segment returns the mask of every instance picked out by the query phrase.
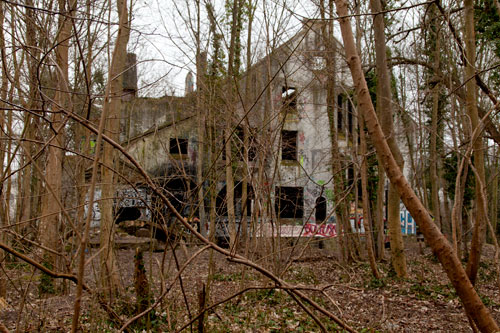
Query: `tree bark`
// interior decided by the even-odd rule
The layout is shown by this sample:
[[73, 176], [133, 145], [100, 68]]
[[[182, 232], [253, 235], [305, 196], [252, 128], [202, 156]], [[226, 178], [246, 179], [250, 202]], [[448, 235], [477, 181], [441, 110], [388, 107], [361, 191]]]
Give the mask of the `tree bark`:
[[[470, 119], [472, 132], [479, 126], [479, 120], [477, 106], [477, 88], [473, 78], [475, 75], [475, 56], [476, 48], [475, 44], [474, 17], [474, 0], [464, 0], [465, 14], [465, 37], [466, 55], [467, 59], [465, 71], [466, 80], [466, 101], [467, 111]], [[481, 253], [485, 235], [485, 219], [486, 213], [484, 210], [484, 204], [483, 200], [487, 200], [480, 194], [476, 196], [476, 212], [472, 238], [469, 258], [466, 269], [469, 278], [474, 285], [475, 283], [480, 261]], [[481, 132], [477, 132], [477, 135], [472, 137], [472, 142], [474, 150], [474, 162], [473, 164], [477, 171], [479, 179], [475, 181], [476, 194], [480, 188], [480, 182], [485, 183], [484, 157], [483, 150], [483, 145]]]
[[[387, 65], [384, 17], [382, 11], [382, 6], [380, 0], [370, 0], [370, 5], [374, 14], [374, 31], [376, 58], [377, 79], [377, 107], [380, 112], [380, 118], [382, 129], [386, 137], [387, 142], [400, 169], [403, 169], [404, 162], [400, 152], [395, 138], [393, 126], [392, 96], [390, 82], [390, 76]], [[400, 218], [399, 214], [400, 204], [400, 198], [398, 193], [393, 184], [391, 183], [389, 190], [387, 206], [387, 212], [389, 233], [390, 239], [392, 264], [398, 277], [407, 277], [406, 258], [404, 252], [404, 244], [400, 224]]]
[[196, 39], [196, 82], [197, 86], [196, 97], [196, 108], [198, 115], [197, 131], [198, 141], [198, 148], [196, 164], [196, 175], [198, 190], [198, 207], [200, 223], [200, 227], [202, 235], [207, 236], [207, 223], [204, 200], [204, 178], [203, 171], [205, 152], [205, 146], [206, 134], [205, 130], [206, 112], [203, 105], [205, 85], [206, 65], [206, 59], [201, 53], [201, 45], [200, 36], [201, 32], [200, 15], [200, 0], [196, 0], [197, 16], [197, 31], [195, 31]]
[[[432, 209], [435, 223], [442, 231], [443, 229], [441, 221], [439, 191], [438, 164], [438, 154], [437, 149], [438, 127], [439, 105], [440, 86], [439, 82], [433, 87], [432, 94], [432, 111], [431, 120], [430, 143], [430, 165]], [[431, 50], [434, 60], [432, 73], [437, 76], [440, 71], [440, 34], [439, 27], [437, 22], [436, 7], [431, 4], [431, 16], [430, 31], [429, 33], [435, 44], [434, 50]]]
[[366, 245], [368, 257], [373, 276], [377, 279], [380, 279], [380, 274], [377, 267], [375, 258], [374, 249], [372, 227], [372, 222], [369, 198], [368, 189], [368, 183], [367, 179], [368, 175], [367, 156], [367, 148], [365, 130], [365, 124], [362, 112], [359, 117], [361, 154], [362, 159], [361, 166], [361, 182], [362, 190], [363, 212], [363, 220], [366, 238]]
[[[46, 184], [44, 196], [42, 198], [42, 204], [40, 226], [41, 244], [46, 247], [57, 251], [58, 228], [60, 223], [60, 207], [57, 201], [61, 202], [63, 150], [59, 147], [64, 147], [64, 135], [62, 123], [62, 112], [57, 109], [64, 108], [68, 108], [70, 103], [68, 87], [68, 68], [69, 40], [71, 33], [71, 22], [69, 18], [71, 15], [71, 4], [66, 2], [66, 0], [58, 0], [59, 12], [69, 14], [59, 16], [59, 22], [56, 53], [56, 66], [57, 87], [51, 122], [51, 127], [58, 131], [55, 135], [52, 143], [55, 147], [51, 145], [48, 149], [47, 161], [45, 179]], [[44, 263], [50, 267], [55, 268], [57, 259], [55, 255], [46, 251], [44, 254]]]
[[[101, 252], [100, 257], [101, 279], [101, 286], [104, 292], [109, 293], [109, 297], [117, 291], [120, 285], [113, 249], [114, 239], [114, 230], [113, 199], [115, 195], [115, 180], [114, 175], [115, 155], [115, 151], [111, 145], [107, 144], [103, 147], [103, 166], [101, 170], [102, 189], [101, 212], [101, 225], [100, 242]], [[115, 47], [113, 51], [106, 89], [104, 105], [103, 106], [103, 117], [107, 117], [105, 129], [105, 134], [117, 141], [118, 137], [121, 106], [121, 100], [123, 92], [123, 78], [122, 74], [125, 67], [127, 46], [129, 38], [130, 32], [127, 4], [127, 0], [117, 0], [116, 2], [119, 19], [118, 32]], [[96, 151], [97, 154], [101, 153]]]
[[347, 60], [354, 82], [360, 108], [364, 113], [367, 128], [379, 157], [384, 163], [385, 170], [392, 184], [394, 184], [406, 207], [414, 218], [428, 243], [440, 261], [463, 304], [466, 312], [472, 319], [480, 330], [484, 332], [494, 332], [500, 329], [488, 310], [481, 301], [478, 295], [474, 289], [452, 247], [435, 225], [426, 209], [410, 187], [393, 156], [379, 123], [371, 100], [359, 57], [357, 53], [351, 28], [347, 5], [344, 0], [336, 0], [337, 8]]

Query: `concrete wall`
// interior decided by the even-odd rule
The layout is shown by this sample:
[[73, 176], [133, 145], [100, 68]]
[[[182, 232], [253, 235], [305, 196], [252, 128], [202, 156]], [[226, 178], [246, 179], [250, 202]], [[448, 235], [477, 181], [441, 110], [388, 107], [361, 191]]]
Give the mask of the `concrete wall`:
[[[239, 121], [246, 110], [250, 126], [259, 129], [257, 135], [258, 148], [265, 152], [266, 183], [272, 184], [271, 193], [276, 186], [303, 187], [304, 209], [303, 218], [284, 221], [286, 223], [296, 223], [315, 222], [314, 209], [317, 198], [321, 196], [327, 198], [327, 216], [331, 214], [334, 203], [331, 167], [331, 144], [327, 104], [326, 81], [328, 77], [324, 56], [326, 51], [319, 37], [320, 25], [315, 24], [309, 29], [306, 24], [304, 30], [276, 50], [267, 58], [262, 59], [249, 70], [250, 86], [248, 91], [245, 86], [245, 75], [242, 80], [241, 93], [249, 91], [249, 95], [243, 95], [246, 107], [238, 106]], [[127, 102], [124, 108], [123, 135], [122, 140], [128, 142], [128, 150], [151, 174], [157, 174], [159, 170], [167, 170], [181, 164], [194, 170], [197, 156], [196, 119], [190, 117], [194, 112], [192, 97], [166, 97], [158, 99], [135, 98]], [[280, 135], [282, 130], [297, 131], [297, 161], [282, 161], [281, 156]], [[340, 52], [336, 56], [336, 70], [337, 93], [348, 94], [352, 85], [346, 64]], [[169, 140], [174, 137], [189, 138], [189, 153], [181, 158], [169, 156]], [[289, 113], [285, 116], [283, 101], [286, 96], [283, 92], [283, 87], [287, 88], [294, 87], [297, 95], [296, 111]], [[346, 159], [349, 159], [349, 146], [344, 132], [338, 142]], [[241, 179], [242, 170], [236, 167], [236, 178]], [[218, 189], [223, 188], [225, 182], [220, 182]], [[269, 85], [269, 77], [275, 77]]]

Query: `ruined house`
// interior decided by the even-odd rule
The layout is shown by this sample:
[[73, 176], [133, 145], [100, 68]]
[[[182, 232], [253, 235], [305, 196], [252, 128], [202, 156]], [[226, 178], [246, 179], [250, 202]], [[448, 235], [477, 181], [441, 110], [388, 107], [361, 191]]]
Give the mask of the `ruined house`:
[[[279, 225], [298, 226], [323, 222], [333, 222], [335, 218], [331, 150], [332, 134], [338, 145], [347, 181], [354, 179], [354, 169], [351, 162], [354, 151], [351, 144], [356, 138], [357, 121], [349, 94], [353, 85], [338, 41], [333, 41], [335, 53], [326, 48], [322, 34], [324, 23], [320, 21], [308, 20], [296, 35], [255, 64], [242, 76], [238, 96], [232, 117], [235, 141], [243, 142], [242, 128], [246, 125], [249, 135], [249, 161], [243, 163], [237, 151], [233, 154], [235, 183], [235, 199], [236, 217], [240, 216], [245, 205], [250, 216], [256, 205], [255, 193], [270, 195], [271, 199], [259, 204], [261, 210], [267, 207], [267, 218], [279, 221]], [[186, 95], [182, 97], [167, 96], [160, 98], [135, 97], [136, 73], [129, 74], [125, 81], [130, 88], [130, 94], [122, 111], [122, 127], [121, 140], [124, 146], [167, 191], [172, 201], [182, 214], [192, 214], [195, 206], [196, 170], [199, 140], [197, 126], [196, 94], [201, 92], [194, 91], [192, 73], [186, 79]], [[226, 192], [224, 175], [222, 171], [217, 184], [217, 215], [223, 221], [227, 211], [223, 206]], [[225, 164], [223, 135], [217, 143], [219, 161], [203, 162], [204, 173], [209, 168], [222, 170]], [[334, 76], [335, 106], [330, 118], [327, 111], [327, 81]], [[249, 200], [247, 204], [241, 202], [241, 181], [245, 176], [248, 181]], [[209, 211], [210, 203], [207, 195], [204, 208]], [[227, 119], [227, 115], [220, 115], [220, 124]], [[331, 56], [331, 64], [327, 66], [327, 56]], [[209, 148], [204, 147], [204, 159]], [[208, 185], [206, 181], [203, 185], [207, 191]], [[208, 103], [203, 103], [201, 107], [207, 107]], [[142, 217], [151, 215], [141, 213]]]

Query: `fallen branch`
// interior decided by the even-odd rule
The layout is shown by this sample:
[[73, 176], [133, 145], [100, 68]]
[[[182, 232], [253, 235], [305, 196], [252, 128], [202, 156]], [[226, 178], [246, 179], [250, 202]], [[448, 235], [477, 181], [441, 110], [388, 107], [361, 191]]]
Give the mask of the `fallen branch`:
[[[78, 284], [78, 280], [77, 276], [73, 274], [61, 273], [53, 271], [38, 262], [27, 256], [13, 249], [4, 243], [0, 242], [0, 248], [18, 258], [24, 261], [46, 274], [53, 278], [59, 278], [72, 281], [73, 283]], [[97, 296], [98, 302], [110, 317], [110, 318], [116, 325], [121, 325], [123, 321], [115, 311], [98, 295]], [[84, 290], [91, 295], [93, 295], [92, 291], [82, 280], [82, 285]]]

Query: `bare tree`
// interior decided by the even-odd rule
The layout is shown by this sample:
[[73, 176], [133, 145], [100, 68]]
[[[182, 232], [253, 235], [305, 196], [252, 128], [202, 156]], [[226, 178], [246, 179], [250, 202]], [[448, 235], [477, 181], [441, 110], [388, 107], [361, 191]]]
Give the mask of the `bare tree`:
[[[392, 106], [393, 102], [390, 84], [390, 78], [387, 66], [384, 22], [384, 18], [382, 12], [383, 9], [380, 0], [371, 0], [372, 13], [374, 13], [374, 31], [377, 71], [377, 105], [379, 112], [381, 124], [388, 143], [400, 169], [403, 169], [404, 161], [395, 138], [393, 126], [393, 117]], [[393, 266], [398, 276], [403, 277], [407, 277], [406, 258], [404, 252], [404, 246], [400, 224], [399, 210], [400, 202], [400, 198], [392, 183], [389, 188], [387, 207], [388, 225], [391, 247], [391, 258]], [[379, 158], [379, 166], [381, 161]]]
[[476, 131], [479, 125], [479, 120], [477, 108], [477, 88], [475, 83], [472, 79], [475, 75], [475, 53], [476, 55], [474, 24], [474, 2], [468, 0], [464, 2], [465, 12], [465, 41], [467, 61], [465, 71], [467, 83], [466, 84], [466, 104], [472, 130], [471, 129], [470, 133], [476, 132], [476, 136], [471, 137], [474, 148], [474, 166], [477, 170], [479, 178], [476, 182], [476, 189], [478, 192], [476, 206], [477, 207], [469, 259], [466, 270], [469, 278], [473, 284], [475, 283], [480, 261], [481, 253], [485, 235], [485, 223], [486, 213], [484, 210], [486, 200], [483, 196], [480, 190], [480, 183], [485, 183], [483, 143], [481, 132]]
[[[118, 277], [118, 273], [113, 251], [114, 237], [113, 199], [115, 195], [115, 179], [114, 171], [116, 164], [116, 153], [114, 148], [109, 145], [104, 145], [102, 155], [103, 166], [101, 170], [102, 191], [101, 212], [101, 225], [100, 242], [102, 250], [100, 257], [101, 259], [101, 280], [103, 291], [112, 294], [114, 294], [120, 285]], [[129, 11], [126, 0], [117, 0], [116, 7], [119, 19], [117, 36], [115, 46], [113, 50], [104, 100], [103, 109], [101, 117], [106, 119], [105, 134], [117, 140], [118, 136], [121, 106], [121, 101], [123, 93], [123, 72], [125, 68], [127, 45], [129, 39], [130, 31]]]
[[340, 17], [341, 30], [349, 66], [353, 77], [360, 107], [364, 112], [367, 127], [380, 159], [384, 161], [384, 168], [391, 182], [396, 188], [406, 206], [417, 222], [429, 245], [437, 256], [463, 303], [466, 312], [481, 331], [490, 332], [498, 330], [498, 326], [474, 289], [452, 247], [433, 222], [429, 214], [408, 184], [398, 165], [384, 136], [371, 101], [358, 54], [355, 46], [346, 2], [342, 0], [336, 0], [337, 12]]

